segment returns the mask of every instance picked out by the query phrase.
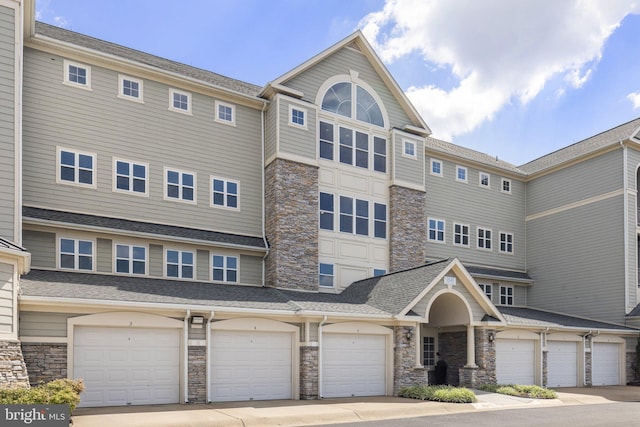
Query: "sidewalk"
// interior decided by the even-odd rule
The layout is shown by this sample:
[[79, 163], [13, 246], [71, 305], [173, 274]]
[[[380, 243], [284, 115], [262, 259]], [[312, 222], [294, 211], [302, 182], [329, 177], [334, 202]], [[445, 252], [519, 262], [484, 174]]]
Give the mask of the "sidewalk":
[[394, 397], [354, 398], [299, 401], [292, 400], [220, 403], [196, 405], [167, 405], [76, 409], [73, 418], [73, 427], [177, 427], [181, 426], [198, 427], [242, 427], [301, 426], [415, 417], [477, 411], [540, 407], [560, 405], [576, 405], [606, 403], [614, 401], [640, 401], [640, 387], [611, 386], [605, 387], [558, 389], [558, 399], [551, 400], [519, 398], [474, 390], [479, 401], [475, 404], [460, 404], [420, 401]]

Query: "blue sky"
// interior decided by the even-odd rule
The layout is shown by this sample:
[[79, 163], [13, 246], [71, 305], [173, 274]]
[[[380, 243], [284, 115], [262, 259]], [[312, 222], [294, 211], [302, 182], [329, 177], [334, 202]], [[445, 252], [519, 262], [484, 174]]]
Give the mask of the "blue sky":
[[181, 2], [158, 0], [36, 0], [36, 19], [78, 32], [259, 85], [275, 79], [360, 28], [436, 137], [521, 164], [640, 116], [640, 0], [222, 0], [185, 0]]

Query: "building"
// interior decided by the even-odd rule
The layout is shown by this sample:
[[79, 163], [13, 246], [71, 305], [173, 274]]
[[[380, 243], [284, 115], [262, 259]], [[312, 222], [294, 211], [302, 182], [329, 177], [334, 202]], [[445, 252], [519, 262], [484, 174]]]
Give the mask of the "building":
[[484, 382], [529, 383], [552, 386], [622, 384], [631, 379], [639, 322], [637, 201], [640, 118], [521, 166], [436, 139], [359, 31], [262, 87], [34, 21], [33, 1], [0, 0], [2, 65], [1, 154], [5, 183], [0, 226], [1, 326], [6, 383], [37, 382], [61, 377], [84, 378], [86, 385], [81, 404], [87, 406], [392, 395], [405, 385], [433, 382], [433, 369], [439, 358], [448, 362], [448, 383], [472, 385]]

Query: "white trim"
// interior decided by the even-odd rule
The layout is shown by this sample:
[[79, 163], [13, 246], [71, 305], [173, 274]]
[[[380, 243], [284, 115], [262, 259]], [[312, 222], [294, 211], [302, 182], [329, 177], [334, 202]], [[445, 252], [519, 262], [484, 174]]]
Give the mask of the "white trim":
[[[470, 248], [471, 246], [471, 228], [469, 224], [466, 224], [455, 222], [453, 224], [453, 239], [452, 243], [454, 246]], [[456, 238], [456, 226], [465, 227], [467, 228], [467, 232], [466, 235], [468, 244], [461, 243], [457, 243], [455, 242]], [[462, 233], [460, 234], [461, 238], [461, 242], [462, 240], [465, 235]], [[462, 232], [462, 227], [461, 230]]]
[[[509, 285], [499, 284], [498, 295], [498, 299], [497, 304], [501, 306], [515, 306], [515, 288], [513, 285]], [[505, 303], [502, 302], [503, 293], [503, 289], [506, 291], [504, 296], [505, 298]], [[508, 295], [508, 289], [511, 289], [511, 296]], [[508, 303], [509, 296], [511, 299], [511, 303]]]
[[[174, 246], [163, 245], [163, 278], [171, 280], [176, 280], [193, 281], [197, 280], [197, 249], [190, 249], [178, 248]], [[168, 264], [167, 253], [169, 251], [178, 252], [178, 263], [173, 265], [177, 265], [178, 271], [178, 276], [169, 276], [167, 273]], [[186, 265], [182, 261], [182, 256], [184, 252], [192, 253], [193, 258], [193, 262], [191, 265], [193, 269], [191, 278], [187, 277], [182, 277], [182, 267]]]
[[[70, 60], [64, 59], [63, 62], [63, 84], [74, 87], [90, 91], [92, 91], [91, 84], [91, 66]], [[86, 84], [77, 83], [69, 80], [69, 68], [71, 65], [80, 69], [84, 69], [86, 73]]]
[[[488, 228], [481, 226], [476, 226], [476, 243], [475, 247], [480, 250], [487, 251], [493, 251], [494, 244], [493, 233], [493, 229]], [[486, 242], [487, 240], [489, 241], [491, 246], [490, 248], [482, 247], [479, 246], [479, 230], [488, 231], [489, 231], [491, 235], [492, 236], [488, 239], [485, 237], [482, 239]]]
[[[216, 100], [214, 104], [214, 121], [219, 123], [232, 126], [236, 126], [236, 110], [235, 105], [229, 103]], [[231, 120], [224, 119], [220, 117], [220, 113], [219, 108], [224, 107], [231, 109]]]
[[[402, 142], [402, 157], [413, 159], [417, 159], [417, 157], [418, 147], [416, 142], [411, 140], [403, 139]], [[409, 145], [413, 146], [413, 153], [407, 153], [407, 146]]]
[[[506, 194], [512, 194], [512, 190], [513, 182], [511, 179], [506, 179], [508, 178], [501, 177], [500, 192]], [[509, 184], [509, 190], [504, 190], [504, 186], [505, 182], [508, 182]]]
[[[125, 241], [112, 241], [112, 252], [113, 274], [122, 276], [141, 277], [147, 277], [149, 274], [149, 245], [145, 243], [145, 244], [134, 243]], [[128, 260], [129, 261], [130, 273], [120, 272], [117, 271], [117, 246], [128, 246], [130, 252]], [[145, 270], [144, 274], [133, 274], [133, 247], [141, 247], [145, 249]]]
[[619, 196], [624, 194], [624, 189], [619, 189], [613, 191], [565, 205], [555, 208], [540, 212], [535, 214], [529, 215], [525, 217], [525, 221], [528, 221], [537, 219], [563, 212], [569, 210], [608, 199], [614, 197]]
[[[177, 112], [188, 115], [192, 115], [192, 93], [184, 91], [173, 88], [169, 88], [169, 106], [168, 110], [171, 111]], [[187, 110], [179, 108], [174, 106], [174, 94], [182, 95], [187, 97]]]
[[[468, 168], [460, 165], [456, 165], [455, 168], [455, 181], [463, 183], [468, 183]], [[464, 179], [459, 178], [459, 170], [464, 170]]]
[[[481, 171], [479, 171], [478, 178], [479, 179], [478, 183], [479, 187], [484, 188], [490, 189], [491, 187], [491, 174], [487, 172]], [[486, 176], [487, 180], [487, 184], [486, 185], [482, 183], [485, 176]]]
[[[25, 14], [23, 2], [10, 1], [3, 1], [4, 5], [15, 10], [14, 24], [15, 28], [14, 35], [14, 73], [13, 77], [14, 83], [13, 103], [14, 113], [14, 126], [13, 130], [14, 136], [14, 213], [13, 211], [14, 221], [13, 239], [18, 245], [22, 245], [22, 225], [23, 175], [23, 112], [22, 104], [24, 80], [23, 65], [24, 48], [23, 35], [23, 26], [32, 27], [32, 22], [25, 22]], [[27, 2], [26, 7], [31, 10], [35, 10], [35, 2]], [[17, 302], [14, 302], [14, 309], [17, 310]]]
[[[214, 252], [214, 249], [209, 251], [209, 275], [210, 281], [214, 283], [233, 284], [240, 284], [240, 254], [230, 254], [230, 255]], [[215, 280], [213, 272], [214, 270], [213, 256], [219, 256], [224, 258], [224, 264], [222, 268], [223, 274], [223, 280]], [[231, 257], [236, 259], [236, 268], [232, 269], [228, 268], [227, 263], [227, 259]], [[236, 281], [231, 281], [227, 280], [227, 274], [228, 270], [235, 271], [236, 273]]]
[[[96, 272], [97, 254], [97, 238], [90, 238], [80, 237], [77, 233], [71, 232], [65, 231], [56, 234], [56, 268], [65, 271], [90, 272]], [[74, 268], [63, 268], [60, 263], [61, 253], [61, 239], [74, 240]], [[92, 268], [89, 270], [79, 268], [79, 241], [91, 242], [92, 246], [92, 251], [91, 258]]]
[[[446, 221], [443, 219], [428, 217], [427, 220], [427, 241], [442, 244], [446, 244]], [[436, 221], [436, 226], [435, 230], [436, 234], [436, 238], [432, 239], [430, 236], [431, 232], [430, 221]], [[440, 241], [437, 237], [438, 231], [437, 225], [441, 221], [443, 226], [442, 231], [443, 238]]]
[[61, 343], [68, 344], [68, 337], [59, 337], [37, 336], [20, 336], [18, 339], [23, 343]]
[[[134, 102], [140, 103], [144, 103], [143, 82], [143, 80], [125, 75], [119, 73], [118, 78], [118, 91], [117, 98], [123, 99]], [[138, 90], [139, 96], [137, 97], [132, 96], [124, 94], [124, 79], [134, 83], [138, 83]]]
[[[444, 162], [441, 160], [433, 158], [431, 158], [429, 164], [429, 174], [433, 176], [443, 177], [444, 173]], [[440, 172], [435, 172], [433, 171], [433, 167], [437, 162], [440, 166]]]
[[[169, 201], [197, 205], [197, 176], [196, 172], [165, 166], [163, 176], [164, 181], [163, 192], [163, 199]], [[178, 173], [180, 177], [179, 184], [178, 183], [180, 197], [168, 197], [168, 173], [173, 172]], [[193, 200], [183, 199], [183, 174], [193, 175]]]
[[[98, 176], [97, 171], [97, 154], [74, 149], [70, 149], [60, 146], [56, 146], [56, 183], [80, 187], [83, 188], [88, 188], [97, 189], [97, 180]], [[74, 181], [64, 180], [61, 177], [61, 169], [62, 165], [61, 160], [61, 151], [69, 152], [74, 154]], [[92, 166], [91, 170], [92, 174], [92, 183], [89, 184], [78, 182], [80, 169], [79, 162], [79, 155], [88, 156], [92, 158]]]
[[[150, 169], [148, 163], [131, 160], [113, 156], [112, 161], [113, 172], [112, 179], [112, 190], [113, 192], [144, 197], [149, 197], [149, 175]], [[126, 190], [117, 188], [117, 179], [118, 175], [117, 170], [117, 162], [128, 163], [129, 165], [130, 173], [129, 177], [130, 183], [130, 189]], [[133, 165], [145, 166], [145, 176], [144, 180], [145, 184], [145, 192], [139, 192], [133, 191], [133, 182], [134, 178], [133, 173]]]
[[[210, 207], [214, 208], [230, 210], [230, 211], [239, 212], [241, 209], [241, 196], [240, 181], [219, 176], [214, 175], [210, 175], [209, 181], [210, 187]], [[214, 180], [222, 181], [224, 184], [224, 204], [222, 205], [214, 204]], [[236, 207], [228, 206], [227, 203], [227, 187], [228, 183], [232, 183], [236, 185], [237, 191], [235, 195], [237, 200]]]
[[[515, 242], [514, 233], [510, 232], [502, 231], [498, 231], [498, 252], [503, 254], [514, 255], [515, 251]], [[502, 250], [502, 235], [509, 236], [511, 236], [511, 245], [512, 251]], [[509, 243], [505, 242], [505, 245]]]
[[[309, 126], [307, 126], [309, 119], [308, 111], [304, 108], [299, 107], [295, 104], [289, 103], [288, 106], [288, 122], [289, 126], [300, 129], [307, 130]], [[293, 109], [303, 113], [303, 124], [293, 122]]]

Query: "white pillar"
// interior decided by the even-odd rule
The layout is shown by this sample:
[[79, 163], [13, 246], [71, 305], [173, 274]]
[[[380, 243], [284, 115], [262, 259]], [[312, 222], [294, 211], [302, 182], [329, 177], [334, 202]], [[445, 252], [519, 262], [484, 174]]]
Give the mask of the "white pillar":
[[467, 363], [464, 367], [477, 367], [475, 360], [475, 333], [473, 325], [467, 325]]

